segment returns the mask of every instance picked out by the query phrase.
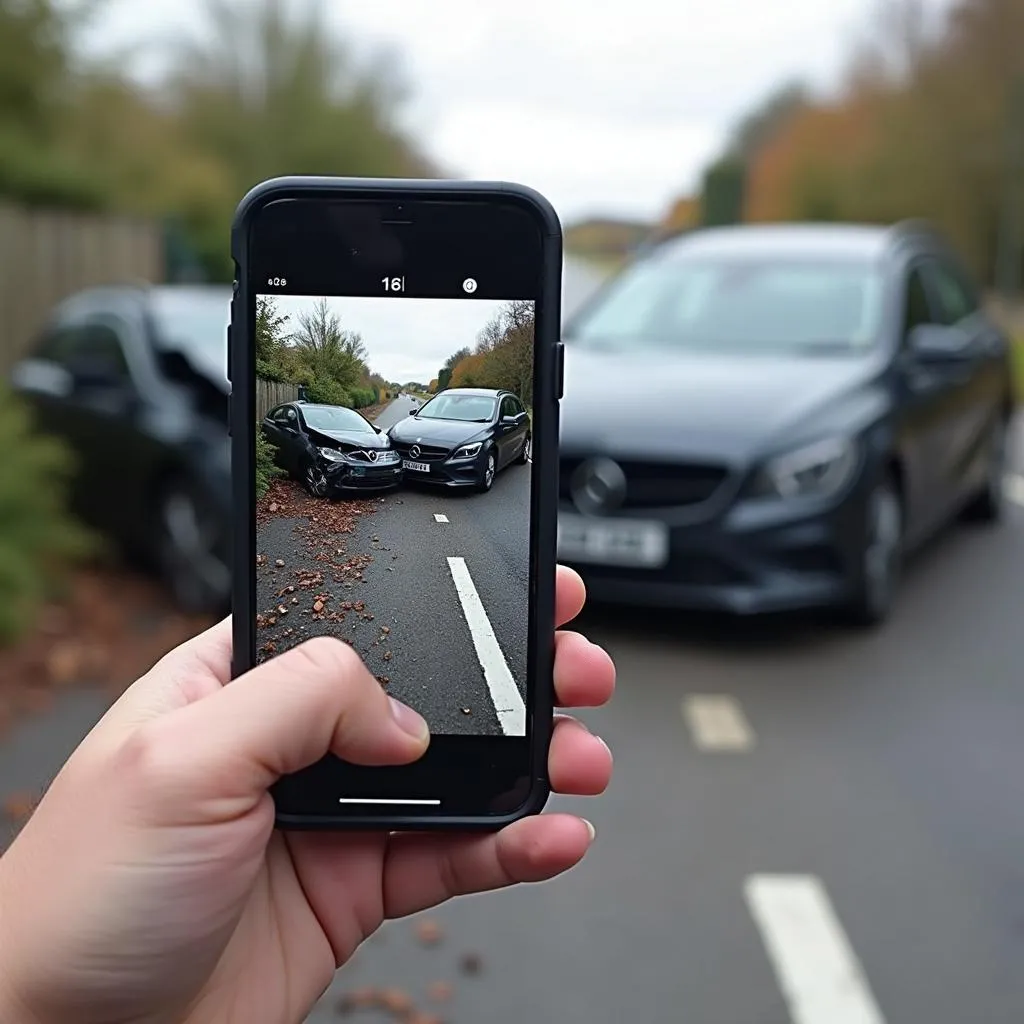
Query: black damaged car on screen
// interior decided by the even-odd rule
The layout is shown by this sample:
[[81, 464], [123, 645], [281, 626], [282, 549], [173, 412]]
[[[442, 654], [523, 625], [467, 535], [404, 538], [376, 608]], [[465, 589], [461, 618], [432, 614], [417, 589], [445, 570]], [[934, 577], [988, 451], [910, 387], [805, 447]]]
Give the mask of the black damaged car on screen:
[[452, 488], [472, 488], [480, 492], [489, 492], [498, 472], [512, 464], [526, 464], [530, 461], [531, 433], [529, 414], [518, 397], [508, 391], [474, 388], [457, 388], [442, 391], [389, 430], [388, 437], [401, 458], [407, 480], [417, 480]]
[[593, 600], [675, 608], [754, 613], [828, 606], [842, 608], [856, 623], [880, 623], [890, 610], [904, 557], [958, 515], [993, 523], [1002, 513], [1008, 429], [1014, 409], [1010, 341], [984, 312], [977, 291], [950, 248], [923, 224], [888, 227], [841, 225], [746, 226], [700, 231], [660, 242], [620, 274], [579, 313], [565, 331], [565, 391], [561, 420], [560, 558], [580, 570]]
[[261, 424], [262, 434], [275, 449], [275, 461], [279, 468], [301, 483], [310, 495], [316, 497], [333, 497], [392, 489], [401, 482], [403, 473], [400, 459], [384, 433], [357, 411], [346, 407], [296, 401], [279, 405], [268, 412]]

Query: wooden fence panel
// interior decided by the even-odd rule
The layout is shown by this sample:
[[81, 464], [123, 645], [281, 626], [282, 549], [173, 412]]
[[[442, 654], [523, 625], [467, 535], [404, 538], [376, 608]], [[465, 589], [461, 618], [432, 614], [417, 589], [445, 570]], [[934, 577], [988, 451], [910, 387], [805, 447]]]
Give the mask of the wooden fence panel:
[[164, 280], [164, 253], [162, 228], [158, 223], [130, 217], [24, 208], [0, 201], [0, 374], [5, 374], [24, 351], [58, 302], [82, 288], [138, 282], [158, 283]]
[[298, 399], [298, 389], [295, 385], [266, 380], [261, 378], [256, 381], [255, 409], [257, 420], [262, 420], [269, 410], [277, 405]]

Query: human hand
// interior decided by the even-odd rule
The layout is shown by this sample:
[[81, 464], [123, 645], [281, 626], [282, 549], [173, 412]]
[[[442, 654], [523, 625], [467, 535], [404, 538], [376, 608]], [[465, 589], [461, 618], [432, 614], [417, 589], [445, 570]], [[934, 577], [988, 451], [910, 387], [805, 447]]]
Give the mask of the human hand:
[[[228, 1024], [302, 1022], [351, 953], [385, 921], [420, 911], [459, 895], [550, 878], [576, 865], [591, 844], [593, 830], [583, 819], [555, 813], [529, 817], [489, 835], [276, 832], [269, 786], [281, 775], [314, 763], [330, 751], [355, 763], [391, 766], [416, 761], [428, 745], [427, 724], [414, 712], [390, 699], [349, 646], [324, 638], [293, 649], [228, 684], [232, 634], [226, 621], [171, 652], [121, 697], [70, 758], [0, 864], [0, 1018], [11, 1024]], [[550, 748], [549, 771], [554, 791], [577, 795], [599, 795], [611, 777], [609, 749], [574, 718], [558, 716]], [[575, 632], [557, 633], [554, 676], [557, 702], [562, 707], [601, 706], [611, 697], [615, 672], [609, 656]], [[577, 616], [585, 599], [579, 576], [560, 568], [557, 581], [557, 619], [560, 626]]]

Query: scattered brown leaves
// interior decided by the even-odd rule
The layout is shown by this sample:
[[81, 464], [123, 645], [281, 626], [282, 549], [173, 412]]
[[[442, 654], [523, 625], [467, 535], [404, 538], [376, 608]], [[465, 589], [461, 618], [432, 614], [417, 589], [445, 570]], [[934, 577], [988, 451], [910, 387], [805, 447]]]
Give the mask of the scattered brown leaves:
[[66, 599], [45, 609], [30, 632], [16, 644], [0, 651], [0, 731], [22, 714], [49, 710], [57, 691], [81, 685], [101, 686], [115, 697], [171, 649], [213, 623], [206, 617], [180, 615], [157, 583], [113, 565], [85, 568], [72, 578]]
[[428, 947], [439, 945], [443, 938], [443, 931], [438, 922], [431, 918], [427, 918], [418, 922], [415, 927], [416, 937], [421, 944]]
[[465, 974], [473, 976], [478, 975], [483, 971], [483, 961], [480, 955], [474, 952], [466, 952], [460, 959], [460, 970]]

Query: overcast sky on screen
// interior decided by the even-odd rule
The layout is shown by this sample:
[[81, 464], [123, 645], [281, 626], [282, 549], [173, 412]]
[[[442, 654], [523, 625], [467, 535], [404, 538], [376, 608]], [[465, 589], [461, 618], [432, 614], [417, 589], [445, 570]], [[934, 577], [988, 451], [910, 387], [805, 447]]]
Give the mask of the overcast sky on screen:
[[[694, 188], [704, 164], [717, 152], [734, 120], [780, 83], [798, 76], [827, 89], [837, 83], [850, 45], [867, 24], [876, 6], [873, 0], [791, 0], [772, 4], [757, 0], [521, 0], [513, 4], [484, 0], [362, 0], [328, 4], [332, 20], [368, 51], [383, 46], [398, 50], [414, 97], [403, 116], [433, 157], [455, 176], [520, 180], [547, 194], [565, 220], [598, 213], [656, 217], [678, 193]], [[111, 0], [89, 37], [91, 49], [112, 51], [133, 43], [158, 43], [178, 33], [202, 34], [204, 22], [202, 0]], [[158, 66], [158, 45], [138, 58], [140, 73], [150, 75]]]
[[[368, 354], [367, 361], [371, 369], [389, 381], [401, 383], [428, 383], [434, 378], [449, 356], [463, 347], [474, 348], [481, 330], [505, 305], [501, 301], [469, 299], [425, 299], [369, 297], [327, 297], [330, 311], [338, 317], [342, 329], [360, 334]], [[273, 300], [279, 313], [290, 317], [286, 330], [299, 331], [299, 315], [311, 312], [320, 296], [273, 295]]]

